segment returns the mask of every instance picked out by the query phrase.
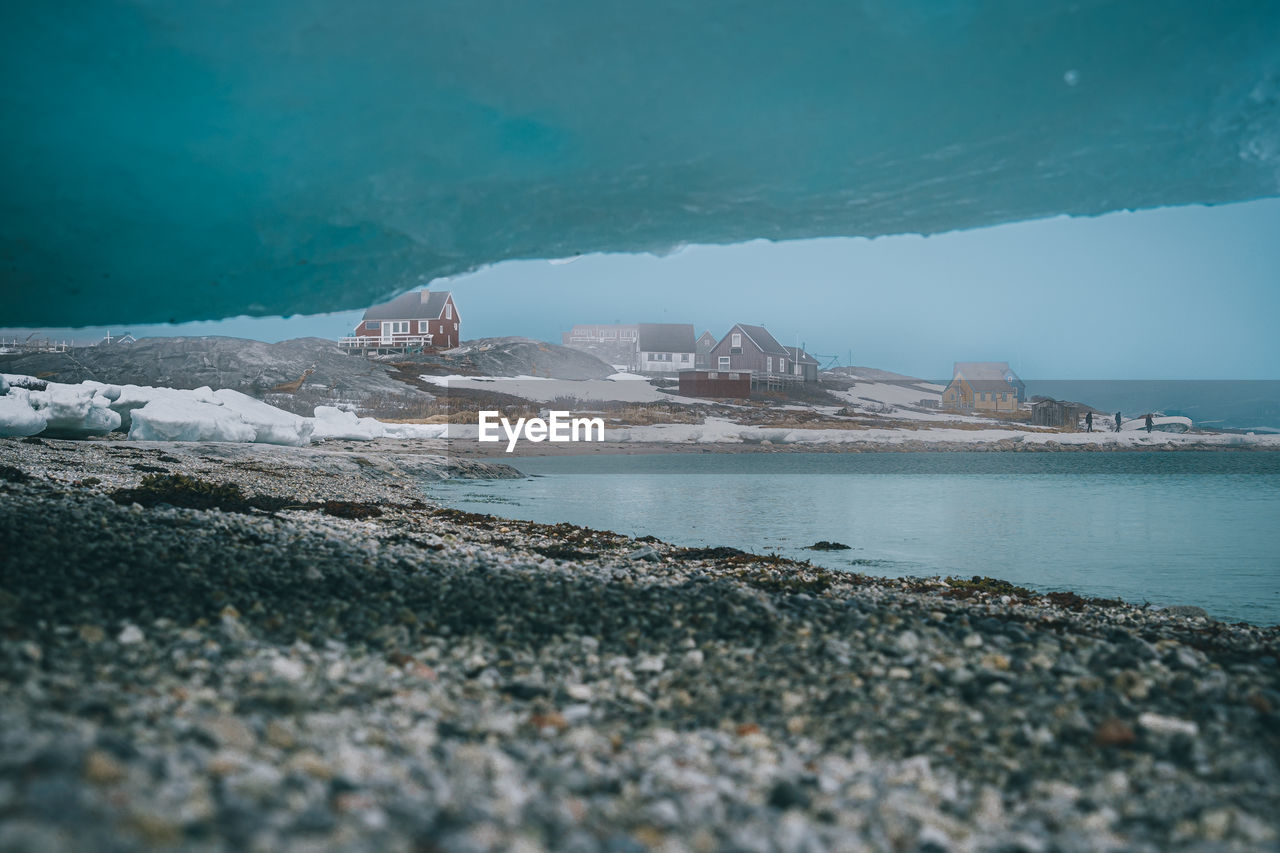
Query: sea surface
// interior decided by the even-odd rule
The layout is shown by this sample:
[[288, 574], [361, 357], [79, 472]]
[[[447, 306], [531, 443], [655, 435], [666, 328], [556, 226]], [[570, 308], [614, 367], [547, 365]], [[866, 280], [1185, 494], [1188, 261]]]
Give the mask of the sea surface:
[[[523, 480], [434, 482], [426, 488], [432, 498], [456, 508], [547, 523], [566, 522], [635, 536], [650, 535], [683, 546], [731, 546], [759, 553], [776, 553], [833, 568], [883, 576], [993, 576], [1042, 591], [1062, 590], [1153, 605], [1196, 604], [1221, 620], [1280, 624], [1280, 453], [1261, 452], [963, 453], [727, 453], [519, 458], [510, 463], [529, 476]], [[811, 551], [806, 548], [821, 539], [851, 545], [848, 551]]]

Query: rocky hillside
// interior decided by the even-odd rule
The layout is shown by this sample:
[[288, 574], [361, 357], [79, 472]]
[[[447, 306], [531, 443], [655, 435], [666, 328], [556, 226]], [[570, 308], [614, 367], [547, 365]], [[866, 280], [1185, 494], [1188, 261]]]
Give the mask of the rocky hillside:
[[237, 390], [298, 414], [310, 415], [316, 405], [349, 404], [378, 417], [422, 414], [418, 409], [433, 402], [439, 390], [416, 380], [419, 374], [460, 374], [482, 376], [543, 376], [562, 379], [599, 379], [612, 374], [612, 368], [589, 355], [560, 346], [521, 338], [476, 339], [444, 353], [386, 356], [374, 359], [344, 354], [332, 340], [302, 338], [273, 344], [230, 337], [143, 338], [135, 343], [74, 348], [64, 353], [0, 354], [0, 373], [31, 375], [54, 382], [73, 383], [89, 380], [115, 384], [130, 384], [192, 389], [204, 386]]
[[145, 338], [133, 343], [75, 348], [63, 353], [41, 353], [0, 356], [0, 371], [26, 374], [66, 384], [90, 380], [119, 384], [138, 384], [188, 389], [202, 387], [229, 388], [260, 397], [290, 383], [303, 387], [328, 390], [340, 396], [357, 396], [361, 394], [403, 392], [404, 385], [390, 378], [384, 365], [344, 354], [333, 341], [316, 338], [303, 338], [272, 344], [230, 337], [177, 337], [173, 338]]
[[479, 338], [465, 342], [459, 347], [439, 353], [429, 353], [406, 356], [386, 356], [386, 360], [406, 364], [420, 365], [419, 373], [439, 375], [513, 376], [533, 376], [572, 380], [603, 379], [615, 373], [612, 367], [589, 353], [545, 342], [520, 337]]

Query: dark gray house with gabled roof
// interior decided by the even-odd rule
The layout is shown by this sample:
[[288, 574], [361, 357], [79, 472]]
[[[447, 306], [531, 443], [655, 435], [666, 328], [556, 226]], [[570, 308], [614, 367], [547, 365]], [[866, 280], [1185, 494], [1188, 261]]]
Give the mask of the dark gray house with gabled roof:
[[639, 373], [672, 374], [694, 368], [696, 348], [693, 325], [689, 324], [668, 324], [640, 323], [637, 327], [636, 360], [635, 368]]
[[738, 323], [730, 329], [708, 355], [708, 369], [715, 370], [752, 371], [755, 377], [788, 375], [791, 362], [791, 357], [786, 348], [777, 341], [764, 327]]

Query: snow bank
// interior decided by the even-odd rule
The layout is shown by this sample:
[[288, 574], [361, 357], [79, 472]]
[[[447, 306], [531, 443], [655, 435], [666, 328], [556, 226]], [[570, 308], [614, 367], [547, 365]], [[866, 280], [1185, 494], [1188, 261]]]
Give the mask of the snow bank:
[[386, 425], [373, 418], [361, 418], [352, 413], [329, 406], [317, 406], [314, 411], [314, 430], [311, 437], [318, 439], [370, 440], [387, 436]]
[[445, 438], [450, 436], [450, 424], [410, 424], [382, 423], [386, 437], [407, 439], [430, 438]]

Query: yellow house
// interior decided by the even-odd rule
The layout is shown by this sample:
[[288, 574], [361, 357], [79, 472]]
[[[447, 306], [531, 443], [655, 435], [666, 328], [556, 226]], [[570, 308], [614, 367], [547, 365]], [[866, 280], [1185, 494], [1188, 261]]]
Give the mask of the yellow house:
[[942, 397], [942, 407], [946, 409], [998, 413], [1016, 412], [1025, 398], [1025, 385], [1010, 368], [1007, 362], [955, 362], [953, 378], [944, 391]]

